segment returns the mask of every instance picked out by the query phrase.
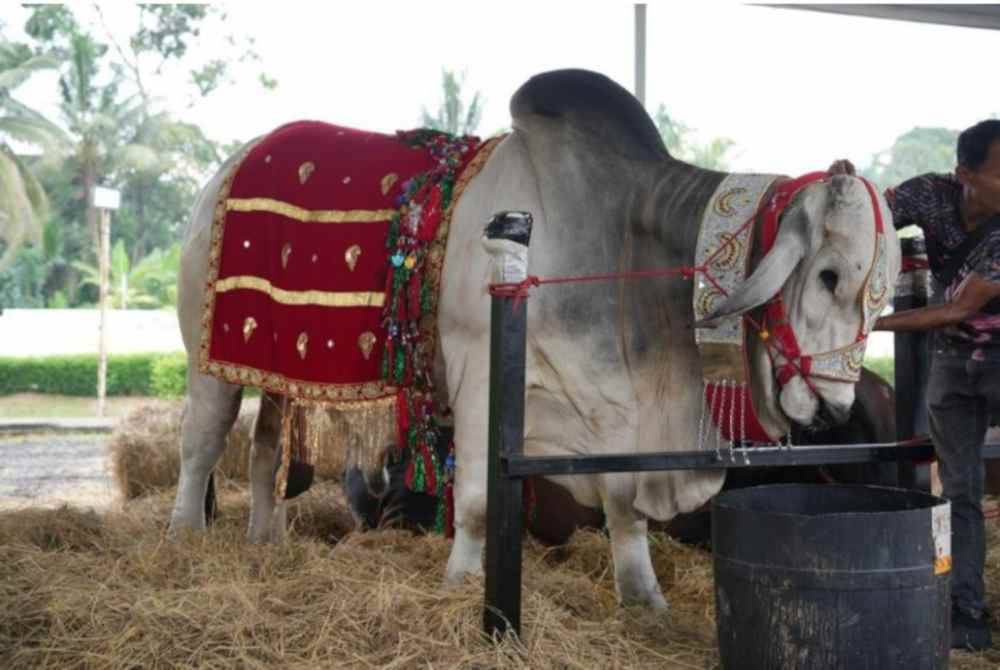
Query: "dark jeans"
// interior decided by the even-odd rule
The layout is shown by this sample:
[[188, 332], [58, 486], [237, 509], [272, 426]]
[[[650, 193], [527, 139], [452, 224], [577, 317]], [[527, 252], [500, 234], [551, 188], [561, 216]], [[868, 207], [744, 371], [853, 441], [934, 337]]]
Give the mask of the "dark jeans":
[[990, 413], [1000, 411], [1000, 360], [977, 361], [936, 348], [931, 366], [927, 395], [931, 434], [937, 454], [944, 497], [951, 501], [953, 570], [951, 585], [953, 603], [978, 614], [984, 607], [984, 589], [985, 533], [982, 503], [985, 470], [982, 451]]

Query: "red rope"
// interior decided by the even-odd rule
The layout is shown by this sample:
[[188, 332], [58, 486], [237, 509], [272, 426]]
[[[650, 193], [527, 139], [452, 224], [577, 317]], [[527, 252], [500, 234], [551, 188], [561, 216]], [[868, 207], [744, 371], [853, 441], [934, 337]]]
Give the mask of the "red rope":
[[529, 275], [521, 282], [489, 284], [489, 293], [494, 296], [511, 298], [515, 298], [514, 307], [518, 306], [520, 301], [530, 296], [529, 288], [550, 284], [561, 284], [622, 279], [635, 279], [674, 276], [681, 276], [686, 279], [690, 279], [698, 272], [703, 273], [713, 285], [722, 290], [704, 266], [692, 267], [685, 267], [653, 270], [624, 272], [549, 278], [542, 278], [535, 275]]
[[929, 269], [929, 264], [927, 258], [905, 256], [902, 258], [901, 271], [903, 273]]
[[[655, 270], [609, 273], [552, 278], [542, 278], [535, 275], [529, 275], [521, 282], [489, 284], [490, 295], [501, 297], [514, 298], [514, 308], [518, 306], [520, 301], [528, 297], [530, 288], [548, 284], [562, 284], [580, 282], [663, 277], [668, 276], [681, 276], [686, 279], [691, 279], [696, 273], [700, 273], [724, 295], [728, 293], [720, 286], [705, 266], [685, 267]], [[788, 357], [780, 346], [770, 337], [763, 337], [762, 340], [767, 348], [785, 357], [786, 364], [795, 369], [810, 386], [807, 377], [808, 371], [804, 370], [797, 359]], [[742, 316], [756, 332], [764, 333], [762, 326], [747, 313]]]

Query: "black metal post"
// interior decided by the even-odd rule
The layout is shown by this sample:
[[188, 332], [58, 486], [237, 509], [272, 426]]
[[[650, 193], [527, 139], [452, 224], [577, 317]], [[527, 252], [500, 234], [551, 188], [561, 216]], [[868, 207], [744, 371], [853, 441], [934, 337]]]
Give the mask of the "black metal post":
[[[895, 360], [896, 432], [897, 440], [906, 440], [928, 431], [928, 420], [926, 406], [926, 390], [929, 373], [929, 334], [918, 332], [898, 332], [895, 336]], [[901, 273], [894, 304], [895, 312], [926, 306], [930, 290], [930, 272], [924, 268]], [[930, 492], [930, 466], [925, 463], [916, 463], [908, 460], [899, 462], [899, 482], [901, 486]], [[900, 238], [902, 257], [926, 262], [926, 248], [923, 238]]]
[[[523, 455], [525, 389], [526, 325], [527, 301], [518, 297], [493, 295], [491, 309], [487, 516], [487, 536], [486, 541], [484, 631], [490, 637], [501, 636], [509, 632], [520, 635], [522, 539], [523, 524], [522, 481], [504, 477], [501, 468], [501, 456], [514, 457]], [[527, 277], [527, 250], [530, 239], [532, 216], [525, 212], [500, 212], [494, 216], [486, 227], [484, 245], [491, 256], [493, 283], [519, 283]]]

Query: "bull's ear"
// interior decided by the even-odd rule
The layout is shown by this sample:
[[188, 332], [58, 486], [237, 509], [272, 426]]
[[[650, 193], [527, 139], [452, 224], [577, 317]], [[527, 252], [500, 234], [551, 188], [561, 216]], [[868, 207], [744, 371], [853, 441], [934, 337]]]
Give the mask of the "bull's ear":
[[774, 245], [748, 279], [705, 318], [694, 323], [694, 327], [709, 328], [717, 326], [722, 319], [744, 313], [766, 302], [779, 293], [788, 278], [805, 255], [807, 244], [801, 226], [808, 223], [808, 217], [804, 215], [795, 217], [780, 228]]

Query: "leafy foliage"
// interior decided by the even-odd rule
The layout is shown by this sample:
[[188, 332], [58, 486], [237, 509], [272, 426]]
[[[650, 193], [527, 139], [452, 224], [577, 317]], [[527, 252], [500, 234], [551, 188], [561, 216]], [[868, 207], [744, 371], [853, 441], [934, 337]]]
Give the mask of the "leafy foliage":
[[163, 398], [180, 398], [184, 396], [187, 388], [187, 354], [180, 353], [169, 354], [158, 357], [154, 360], [151, 371], [150, 388], [153, 395]]
[[654, 121], [668, 151], [673, 157], [706, 169], [725, 171], [728, 165], [726, 155], [736, 144], [730, 138], [713, 138], [706, 144], [698, 144], [691, 138], [694, 129], [671, 117], [667, 112], [665, 107], [661, 102], [654, 116]]
[[0, 271], [10, 266], [20, 245], [25, 241], [37, 243], [41, 240], [41, 232], [48, 215], [48, 200], [41, 185], [24, 160], [16, 154], [10, 143], [19, 142], [37, 146], [51, 152], [57, 151], [64, 145], [65, 136], [59, 128], [40, 114], [14, 97], [13, 92], [36, 72], [55, 67], [57, 60], [50, 55], [34, 53], [28, 46], [0, 39]]
[[[95, 185], [113, 186], [121, 192], [121, 207], [112, 217], [112, 241], [117, 265], [130, 267], [122, 275], [129, 288], [119, 292], [121, 304], [152, 306], [173, 304], [178, 252], [174, 247], [204, 178], [220, 164], [225, 151], [196, 125], [180, 121], [165, 111], [161, 94], [187, 73], [189, 101], [208, 95], [233, 79], [234, 66], [259, 61], [251, 39], [225, 33], [223, 9], [207, 5], [138, 5], [131, 9], [137, 22], [125, 39], [109, 29], [99, 6], [33, 5], [25, 29], [34, 44], [0, 46], [0, 220], [5, 204], [18, 211], [18, 226], [0, 225], [0, 258], [7, 252], [9, 269], [5, 272], [0, 260], [0, 297], [5, 305], [86, 304], [97, 300], [97, 287], [88, 271], [97, 265], [98, 240], [97, 211], [88, 201]], [[15, 106], [5, 87], [23, 82], [30, 73], [44, 67], [59, 67], [60, 125], [49, 124], [68, 151], [58, 156], [46, 148], [45, 158], [24, 158], [6, 150], [7, 126], [38, 142], [46, 138], [26, 121], [40, 121], [22, 106]], [[201, 33], [209, 28], [230, 45], [232, 57], [222, 60], [207, 58], [194, 47]], [[57, 251], [15, 249], [23, 239], [39, 248], [47, 219], [59, 242]], [[273, 89], [277, 82], [260, 72], [261, 86]], [[44, 210], [46, 192], [50, 194], [49, 211]], [[13, 264], [16, 253], [26, 257]]]
[[[112, 308], [125, 309], [131, 307], [152, 308], [176, 305], [176, 284], [180, 261], [180, 244], [174, 244], [168, 250], [156, 249], [132, 267], [122, 239], [118, 239], [111, 252], [109, 287], [109, 297]], [[82, 274], [82, 286], [90, 285], [99, 290], [99, 273], [96, 267], [76, 260], [73, 265]]]
[[868, 177], [882, 189], [894, 186], [912, 177], [930, 172], [941, 173], [949, 173], [954, 169], [956, 161], [956, 145], [959, 131], [938, 127], [916, 127], [897, 137], [890, 148], [873, 156], [869, 166], [861, 171], [861, 175]]
[[458, 75], [452, 70], [442, 69], [442, 99], [439, 104], [437, 112], [432, 116], [426, 107], [422, 107], [421, 124], [425, 127], [458, 135], [474, 135], [480, 123], [482, 114], [483, 100], [480, 92], [476, 91], [467, 103], [463, 98], [462, 90], [465, 84], [465, 74]]

